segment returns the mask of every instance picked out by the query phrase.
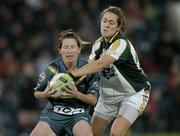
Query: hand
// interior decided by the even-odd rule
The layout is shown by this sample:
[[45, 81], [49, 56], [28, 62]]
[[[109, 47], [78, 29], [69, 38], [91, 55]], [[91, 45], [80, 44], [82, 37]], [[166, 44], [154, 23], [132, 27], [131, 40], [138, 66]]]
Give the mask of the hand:
[[70, 95], [71, 95], [72, 98], [79, 98], [79, 97], [81, 93], [82, 92], [79, 92], [76, 86], [72, 84], [67, 86], [66, 85], [65, 92], [66, 92]]
[[106, 79], [110, 79], [109, 70], [108, 68], [104, 68], [101, 72], [101, 75], [105, 77]]
[[50, 95], [52, 96], [50, 97], [56, 99], [67, 98], [72, 98], [72, 95], [67, 92], [66, 93], [66, 89], [61, 89], [64, 90], [60, 93]]
[[50, 85], [49, 81], [46, 88], [42, 93], [42, 95], [45, 97], [51, 97], [51, 94], [52, 96], [55, 92]]
[[105, 77], [105, 78], [109, 80], [111, 77], [116, 76], [115, 70], [113, 68], [107, 67], [109, 68], [105, 68], [101, 71], [101, 75]]

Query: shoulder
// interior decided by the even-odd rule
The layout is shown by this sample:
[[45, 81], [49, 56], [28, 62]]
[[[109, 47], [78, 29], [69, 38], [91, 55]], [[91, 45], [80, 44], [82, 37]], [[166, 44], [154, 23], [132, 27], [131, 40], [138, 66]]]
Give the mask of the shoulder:
[[59, 73], [57, 70], [59, 65], [60, 65], [62, 60], [59, 58], [57, 58], [55, 59], [48, 64], [47, 67], [47, 71], [48, 69], [51, 73], [55, 74]]
[[120, 47], [122, 48], [127, 46], [128, 43], [126, 39], [125, 39], [120, 38], [116, 40], [111, 44], [111, 48], [109, 49], [114, 50], [115, 50]]
[[103, 41], [103, 37], [100, 37], [94, 41], [93, 45], [94, 45]]
[[80, 67], [87, 64], [88, 62], [88, 61], [82, 58], [78, 58], [78, 63], [79, 67]]
[[103, 37], [100, 37], [96, 40], [95, 41], [92, 46], [92, 50], [96, 51], [97, 50], [99, 49], [101, 44], [103, 41]]

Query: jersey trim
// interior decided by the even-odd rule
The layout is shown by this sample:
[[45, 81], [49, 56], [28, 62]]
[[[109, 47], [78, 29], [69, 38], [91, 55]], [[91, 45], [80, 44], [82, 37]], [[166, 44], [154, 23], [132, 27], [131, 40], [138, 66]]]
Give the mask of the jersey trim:
[[58, 74], [59, 72], [57, 70], [50, 66], [48, 66], [48, 69], [54, 74]]
[[110, 49], [110, 50], [115, 51], [121, 44], [121, 40], [119, 39], [115, 41]]
[[75, 80], [75, 85], [78, 85], [83, 79], [87, 77], [87, 75], [85, 75], [81, 77], [76, 81]]
[[112, 43], [113, 42], [115, 37], [120, 33], [118, 32], [116, 32], [109, 41], [109, 43]]
[[99, 37], [94, 43], [95, 44], [102, 41], [103, 37]]

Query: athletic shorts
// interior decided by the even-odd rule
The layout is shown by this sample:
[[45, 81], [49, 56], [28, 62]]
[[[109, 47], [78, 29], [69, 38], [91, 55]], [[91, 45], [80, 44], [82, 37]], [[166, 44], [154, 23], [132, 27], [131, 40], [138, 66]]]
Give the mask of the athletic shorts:
[[91, 119], [89, 114], [85, 112], [84, 113], [80, 113], [72, 115], [66, 115], [57, 113], [49, 109], [45, 109], [41, 112], [40, 121], [44, 121], [44, 122], [48, 123], [52, 130], [55, 132], [57, 136], [62, 136], [62, 134], [66, 133], [66, 136], [73, 136], [73, 135], [72, 131], [75, 124], [80, 121], [83, 120], [89, 123], [90, 123], [90, 119]]
[[149, 92], [151, 91], [144, 91], [144, 89], [130, 96], [128, 96], [124, 98], [118, 103], [112, 105], [101, 101], [98, 101], [97, 106], [96, 104], [94, 115], [95, 115], [103, 119], [108, 121], [109, 122], [116, 117], [120, 115], [126, 118], [131, 124], [136, 120], [139, 115], [141, 115], [145, 108], [149, 99]]

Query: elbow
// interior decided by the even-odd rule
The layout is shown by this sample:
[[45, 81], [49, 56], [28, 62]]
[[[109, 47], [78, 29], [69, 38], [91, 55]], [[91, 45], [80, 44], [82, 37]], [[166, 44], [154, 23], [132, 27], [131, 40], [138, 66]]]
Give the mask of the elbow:
[[36, 99], [40, 99], [41, 98], [40, 94], [41, 92], [36, 91], [34, 92], [34, 96]]
[[97, 98], [94, 98], [94, 100], [91, 105], [94, 106], [96, 106], [97, 102]]
[[37, 100], [38, 99], [37, 92], [35, 90], [34, 95], [34, 96]]
[[91, 105], [95, 107], [97, 103], [97, 101], [93, 103], [93, 104]]

